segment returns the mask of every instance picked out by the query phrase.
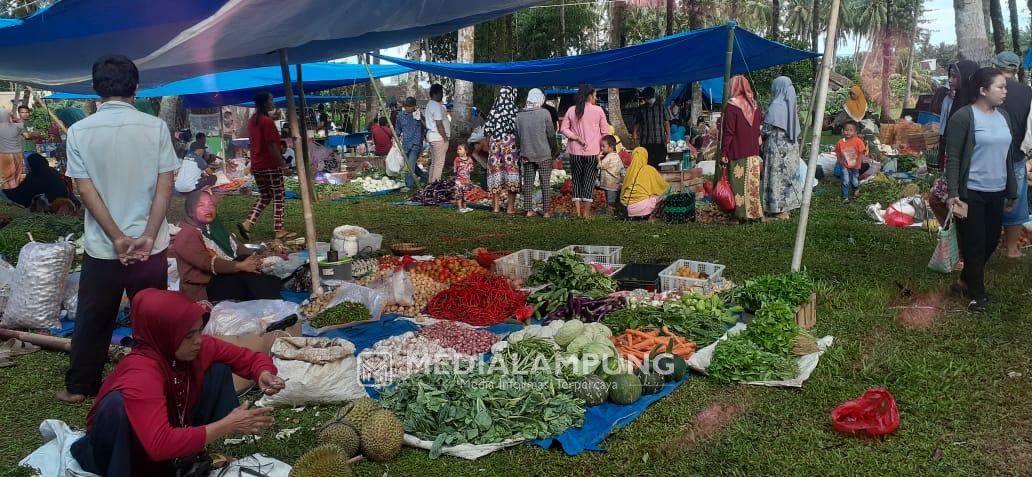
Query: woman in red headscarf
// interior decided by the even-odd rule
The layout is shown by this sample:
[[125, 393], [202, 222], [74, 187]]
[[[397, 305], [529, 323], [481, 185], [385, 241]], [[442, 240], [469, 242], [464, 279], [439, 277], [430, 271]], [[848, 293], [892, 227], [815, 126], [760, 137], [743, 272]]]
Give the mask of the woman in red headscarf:
[[133, 337], [137, 346], [118, 365], [101, 387], [94, 406], [87, 416], [87, 433], [72, 445], [71, 453], [84, 470], [104, 476], [170, 475], [206, 460], [205, 446], [233, 434], [254, 434], [273, 424], [268, 408], [249, 408], [249, 403], [238, 405], [233, 386], [231, 372], [256, 381], [265, 394], [275, 394], [285, 386], [270, 358], [201, 333], [208, 317], [206, 308], [175, 292], [150, 289], [137, 293], [132, 302]]
[[724, 168], [728, 168], [728, 177], [734, 193], [735, 203], [734, 216], [739, 219], [761, 219], [763, 216], [760, 181], [762, 169], [761, 150], [761, 127], [763, 123], [763, 112], [757, 102], [751, 85], [744, 76], [738, 75], [731, 79], [731, 93], [722, 122], [722, 155], [716, 175], [718, 181], [723, 173]]

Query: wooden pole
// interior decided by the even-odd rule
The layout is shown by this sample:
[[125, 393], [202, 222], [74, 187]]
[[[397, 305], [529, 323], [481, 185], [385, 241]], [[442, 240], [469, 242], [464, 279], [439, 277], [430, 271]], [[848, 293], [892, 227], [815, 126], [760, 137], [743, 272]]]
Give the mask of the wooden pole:
[[[305, 224], [305, 237], [309, 255], [309, 264], [311, 273], [312, 289], [312, 295], [320, 295], [322, 291], [320, 280], [316, 243], [317, 239], [314, 222], [313, 199], [307, 185], [310, 181], [306, 167], [297, 167], [300, 185], [299, 190], [301, 194], [302, 206]], [[287, 104], [288, 118], [291, 128], [292, 139], [295, 144], [301, 142], [299, 124], [288, 63], [286, 49], [279, 49], [280, 64]], [[303, 150], [299, 150], [303, 163], [307, 164], [309, 159]]]
[[[310, 157], [309, 138], [307, 127], [307, 108], [304, 90], [301, 64], [296, 64], [297, 81], [299, 89], [298, 97], [301, 113], [299, 122], [300, 124], [300, 134], [302, 138], [301, 149], [304, 157]], [[313, 179], [304, 184], [309, 190], [309, 194], [314, 200], [318, 200], [318, 196], [315, 192], [314, 185], [315, 172], [312, 168], [310, 162], [305, 161], [303, 165], [298, 162], [297, 167], [305, 167], [307, 176]]]
[[[721, 110], [721, 124], [725, 121], [727, 106], [729, 102], [730, 90], [730, 83], [732, 68], [735, 39], [735, 33], [736, 23], [732, 21], [727, 24], [728, 30], [728, 36], [725, 63], [723, 93], [723, 98]], [[718, 146], [717, 163], [721, 163], [723, 156], [723, 126], [720, 129], [720, 141]], [[714, 185], [718, 181], [720, 174], [715, 174], [714, 181]], [[723, 167], [729, 167], [730, 163], [723, 165]]]
[[393, 146], [399, 150], [402, 154], [406, 156], [403, 165], [402, 171], [406, 173], [412, 172], [414, 186], [418, 189], [420, 185], [418, 175], [413, 171], [409, 171], [407, 156], [398, 137], [397, 130], [385, 103], [382, 92], [374, 78], [370, 66], [365, 64], [365, 68], [370, 79], [371, 90], [374, 92], [381, 109], [385, 111], [385, 116], [392, 133], [392, 138]]
[[840, 0], [832, 0], [830, 15], [818, 86], [818, 90], [813, 123], [813, 139], [810, 146], [810, 152], [806, 179], [804, 185], [803, 200], [793, 253], [791, 268], [792, 272], [800, 270], [806, 235], [818, 156], [820, 151], [820, 136], [822, 128], [822, 120], [825, 110], [831, 69], [835, 58], [834, 45], [837, 32], [840, 4]]

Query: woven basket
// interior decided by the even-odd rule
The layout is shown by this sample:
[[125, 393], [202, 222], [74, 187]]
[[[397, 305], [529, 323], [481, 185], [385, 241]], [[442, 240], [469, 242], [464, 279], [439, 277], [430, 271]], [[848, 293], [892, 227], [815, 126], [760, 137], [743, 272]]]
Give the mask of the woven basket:
[[391, 246], [391, 252], [398, 256], [413, 255], [423, 255], [426, 251], [426, 247], [415, 243], [396, 243]]

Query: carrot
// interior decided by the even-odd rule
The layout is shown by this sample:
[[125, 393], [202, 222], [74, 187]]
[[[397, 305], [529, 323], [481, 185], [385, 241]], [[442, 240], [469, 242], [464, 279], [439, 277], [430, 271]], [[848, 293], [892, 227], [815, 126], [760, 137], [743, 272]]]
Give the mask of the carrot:
[[636, 336], [647, 339], [649, 338], [653, 338], [656, 336], [655, 332], [650, 333], [635, 329], [627, 329], [623, 334], [629, 335]]

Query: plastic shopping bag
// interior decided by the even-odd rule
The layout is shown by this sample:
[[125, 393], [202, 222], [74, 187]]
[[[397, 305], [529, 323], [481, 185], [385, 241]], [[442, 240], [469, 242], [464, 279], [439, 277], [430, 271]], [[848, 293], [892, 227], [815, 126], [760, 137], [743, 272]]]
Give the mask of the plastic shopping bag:
[[897, 407], [893, 397], [885, 388], [878, 388], [865, 391], [862, 396], [857, 399], [845, 402], [834, 409], [831, 415], [835, 429], [847, 433], [857, 433], [862, 432], [875, 437], [889, 434], [893, 432], [899, 427], [900, 419]]
[[956, 228], [953, 219], [953, 215], [951, 210], [938, 232], [938, 243], [928, 264], [928, 268], [939, 273], [950, 273], [958, 268], [957, 266], [960, 260]]
[[729, 212], [733, 211], [735, 208], [735, 201], [734, 194], [729, 181], [728, 174], [729, 164], [723, 168], [722, 175], [717, 184], [713, 192], [713, 197], [718, 206], [723, 210]]
[[399, 174], [405, 166], [405, 157], [401, 150], [394, 144], [389, 151], [385, 159], [387, 175], [393, 177]]
[[914, 217], [899, 209], [894, 206], [890, 206], [886, 211], [884, 220], [886, 224], [892, 227], [908, 227], [914, 223]]

